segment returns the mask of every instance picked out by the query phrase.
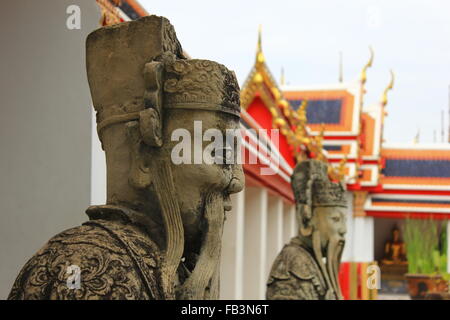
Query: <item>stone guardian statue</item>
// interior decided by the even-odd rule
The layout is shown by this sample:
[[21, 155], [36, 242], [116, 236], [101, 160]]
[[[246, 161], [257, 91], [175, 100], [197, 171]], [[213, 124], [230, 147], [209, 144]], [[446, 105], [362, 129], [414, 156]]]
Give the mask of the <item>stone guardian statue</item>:
[[297, 165], [291, 178], [291, 182], [296, 202], [296, 215], [300, 233], [286, 245], [279, 254], [273, 264], [267, 284], [267, 299], [274, 300], [328, 300], [343, 299], [338, 282], [338, 275], [341, 256], [343, 251], [346, 231], [346, 208], [345, 189], [343, 184], [331, 182], [328, 177], [326, 164], [317, 160], [306, 160]]
[[[107, 204], [88, 207], [89, 221], [52, 237], [23, 267], [10, 292], [9, 299], [218, 299], [220, 249], [225, 210], [230, 210], [230, 194], [238, 192], [243, 188], [244, 178], [242, 167], [234, 162], [218, 163], [174, 163], [172, 151], [182, 137], [192, 146], [196, 135], [203, 135], [209, 129], [216, 129], [225, 135], [226, 129], [238, 129], [240, 116], [239, 88], [234, 74], [221, 64], [206, 60], [186, 59], [172, 25], [164, 17], [148, 16], [138, 20], [101, 28], [91, 33], [86, 40], [87, 75], [97, 119], [97, 131], [106, 155], [107, 171]], [[215, 157], [221, 157], [221, 150], [215, 150]], [[201, 133], [197, 132], [196, 124], [201, 123]], [[174, 132], [182, 133], [173, 140]]]

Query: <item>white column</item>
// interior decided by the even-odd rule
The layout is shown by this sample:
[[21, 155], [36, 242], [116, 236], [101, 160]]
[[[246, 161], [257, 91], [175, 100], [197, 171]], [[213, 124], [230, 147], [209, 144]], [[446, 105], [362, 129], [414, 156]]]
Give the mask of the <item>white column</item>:
[[268, 197], [267, 190], [263, 188], [251, 187], [247, 187], [245, 194], [245, 202], [246, 206], [245, 215], [245, 225], [246, 225], [244, 238], [245, 244], [244, 251], [245, 253], [244, 258], [245, 268], [244, 273], [245, 277], [244, 281], [245, 285], [244, 290], [244, 299], [254, 299], [256, 300], [265, 298], [266, 284], [266, 253], [267, 217], [267, 207]]
[[292, 237], [292, 230], [293, 228], [292, 223], [293, 225], [292, 218], [292, 213], [293, 209], [295, 213], [295, 206], [295, 205], [285, 202], [283, 204], [283, 244], [285, 244], [289, 242]]
[[290, 208], [289, 216], [290, 218], [290, 238], [297, 236], [298, 232], [298, 226], [296, 216], [296, 212], [295, 205]]
[[364, 216], [360, 217], [354, 217], [353, 234], [353, 248], [352, 261], [357, 262], [370, 262], [374, 261], [374, 222], [373, 217]]
[[341, 261], [344, 262], [348, 262], [353, 261], [354, 241], [353, 235], [354, 229], [354, 224], [353, 195], [350, 191], [346, 193], [347, 203], [348, 207], [346, 217], [347, 221], [346, 222], [347, 230], [346, 237], [345, 235], [346, 240], [342, 257]]
[[220, 286], [220, 299], [226, 299], [230, 300], [234, 299], [239, 300], [243, 298], [243, 294], [244, 246], [244, 228], [245, 188], [241, 193], [231, 195], [233, 209], [227, 213], [227, 218], [225, 223], [222, 241], [221, 269]]
[[270, 272], [273, 263], [276, 257], [282, 249], [283, 243], [283, 200], [279, 197], [269, 196], [268, 206], [267, 227], [267, 244], [266, 277], [267, 279]]

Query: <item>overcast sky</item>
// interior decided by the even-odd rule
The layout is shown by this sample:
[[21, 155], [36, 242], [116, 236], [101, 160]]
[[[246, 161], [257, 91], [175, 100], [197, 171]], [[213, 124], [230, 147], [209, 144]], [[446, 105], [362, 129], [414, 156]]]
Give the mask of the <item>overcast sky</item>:
[[447, 140], [448, 107], [450, 76], [450, 1], [446, 0], [341, 0], [299, 0], [245, 1], [230, 0], [226, 1], [204, 0], [139, 0], [149, 13], [165, 16], [171, 21], [184, 48], [194, 58], [203, 58], [217, 61], [234, 70], [242, 84], [254, 62], [258, 25], [262, 24], [263, 48], [267, 63], [275, 77], [279, 80], [281, 68], [285, 69], [286, 83], [293, 85], [330, 84], [338, 81], [339, 50], [343, 52], [344, 70], [344, 80], [356, 79], [369, 56], [368, 45], [375, 49], [374, 63], [368, 74], [366, 103], [374, 103], [378, 100], [389, 79], [389, 69], [393, 69], [396, 75], [394, 90], [390, 92], [388, 108], [389, 115], [385, 124], [385, 137], [388, 142], [411, 142], [420, 127], [420, 142], [433, 143], [436, 130], [438, 142], [441, 142], [441, 111], [445, 110], [445, 135]]

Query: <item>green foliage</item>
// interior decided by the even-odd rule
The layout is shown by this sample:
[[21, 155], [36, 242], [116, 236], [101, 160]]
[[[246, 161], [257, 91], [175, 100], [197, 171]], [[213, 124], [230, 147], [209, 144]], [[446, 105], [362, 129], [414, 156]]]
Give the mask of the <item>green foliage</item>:
[[403, 235], [407, 250], [408, 268], [408, 273], [419, 274], [440, 274], [448, 278], [446, 271], [447, 269], [447, 239], [446, 228], [441, 228], [443, 229], [439, 235], [439, 223], [436, 221], [431, 219], [427, 220], [407, 219], [403, 228]]

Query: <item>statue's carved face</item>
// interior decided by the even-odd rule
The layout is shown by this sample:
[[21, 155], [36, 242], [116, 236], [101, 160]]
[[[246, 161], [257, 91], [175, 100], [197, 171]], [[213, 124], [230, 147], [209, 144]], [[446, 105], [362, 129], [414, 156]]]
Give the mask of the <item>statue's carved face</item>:
[[321, 241], [321, 248], [324, 253], [328, 248], [329, 248], [330, 244], [334, 246], [343, 246], [345, 242], [346, 226], [346, 208], [340, 207], [317, 207], [314, 214], [316, 217], [316, 225], [320, 233]]
[[[201, 147], [202, 155], [205, 151], [205, 147], [211, 144], [211, 141], [203, 141], [204, 133], [209, 129], [217, 129], [222, 133], [224, 140], [226, 136], [226, 129], [239, 129], [239, 118], [222, 112], [194, 110], [182, 110], [171, 110], [167, 112], [164, 127], [164, 147], [167, 153], [172, 152], [174, 147], [180, 143], [181, 139], [171, 141], [172, 133], [177, 129], [183, 128], [190, 133], [191, 153], [191, 164], [175, 164], [171, 160], [176, 192], [176, 198], [179, 204], [185, 232], [186, 244], [198, 238], [204, 223], [205, 201], [208, 195], [215, 194], [224, 201], [222, 207], [224, 211], [231, 210], [230, 194], [237, 193], [243, 189], [244, 177], [242, 166], [234, 159], [232, 164], [208, 164], [203, 161], [199, 164], [194, 163], [194, 156], [195, 148]], [[236, 157], [237, 141], [234, 141], [234, 152], [230, 155]], [[224, 149], [224, 154], [220, 155], [214, 154], [219, 150], [211, 150], [213, 156], [227, 156]], [[198, 130], [199, 123], [201, 123], [201, 136], [195, 134]], [[195, 121], [197, 126], [195, 131]]]

